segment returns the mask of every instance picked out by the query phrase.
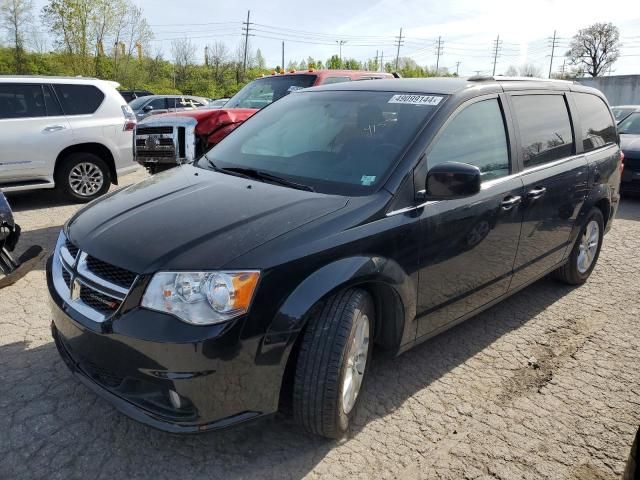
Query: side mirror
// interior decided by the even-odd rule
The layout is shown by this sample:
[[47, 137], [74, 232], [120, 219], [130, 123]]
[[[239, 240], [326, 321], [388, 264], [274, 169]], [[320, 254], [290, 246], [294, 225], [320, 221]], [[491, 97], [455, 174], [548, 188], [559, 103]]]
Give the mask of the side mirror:
[[148, 105], [143, 108], [144, 113], [145, 112], [149, 112], [153, 110], [154, 108], [153, 106], [149, 105]]
[[428, 171], [426, 183], [426, 195], [429, 199], [440, 200], [460, 198], [474, 195], [480, 191], [481, 179], [481, 173], [478, 167], [467, 164], [455, 162], [445, 162], [434, 166]]

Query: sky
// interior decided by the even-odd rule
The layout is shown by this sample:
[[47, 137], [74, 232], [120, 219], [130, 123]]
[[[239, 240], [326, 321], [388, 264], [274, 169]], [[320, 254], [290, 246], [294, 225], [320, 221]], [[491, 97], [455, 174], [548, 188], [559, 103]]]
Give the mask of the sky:
[[[242, 22], [246, 20], [247, 10], [251, 10], [250, 42], [254, 50], [259, 48], [271, 68], [281, 64], [281, 43], [285, 40], [285, 63], [291, 60], [299, 61], [309, 56], [324, 60], [339, 52], [338, 41], [343, 41], [342, 56], [364, 61], [384, 52], [385, 61], [394, 60], [397, 52], [396, 39], [402, 27], [403, 41], [399, 56], [409, 56], [421, 65], [436, 65], [436, 43], [439, 36], [443, 42], [440, 66], [455, 72], [458, 61], [459, 75], [491, 74], [493, 69], [493, 45], [499, 34], [500, 47], [495, 74], [504, 73], [509, 66], [533, 63], [541, 68], [544, 77], [548, 74], [552, 38], [555, 29], [559, 38], [552, 71], [559, 71], [570, 39], [578, 30], [596, 22], [612, 22], [619, 27], [623, 46], [621, 59], [614, 65], [612, 74], [640, 74], [640, 9], [637, 0], [540, 0], [536, 1], [472, 0], [323, 0], [319, 1], [269, 0], [253, 1], [187, 0], [133, 0], [143, 11], [156, 36], [151, 44], [153, 52], [161, 51], [167, 59], [171, 57], [171, 39], [189, 37], [198, 47], [198, 56], [202, 61], [205, 45], [222, 40], [232, 52], [242, 40]], [[37, 7], [43, 5], [45, 0], [36, 0]]]

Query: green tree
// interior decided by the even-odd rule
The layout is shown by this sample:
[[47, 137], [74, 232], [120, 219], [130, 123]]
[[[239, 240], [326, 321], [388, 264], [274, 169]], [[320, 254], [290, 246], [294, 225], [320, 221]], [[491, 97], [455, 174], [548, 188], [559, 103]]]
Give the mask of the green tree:
[[619, 29], [611, 23], [596, 23], [588, 27], [579, 31], [572, 39], [570, 43], [570, 49], [566, 54], [570, 64], [581, 68], [593, 77], [599, 76], [613, 65], [619, 58], [621, 44], [619, 38]]
[[333, 55], [327, 60], [326, 64], [326, 68], [331, 69], [340, 69], [341, 67], [341, 63], [340, 59], [338, 55]]
[[9, 38], [14, 50], [13, 61], [13, 65], [16, 73], [21, 74], [28, 73], [27, 57], [25, 53], [25, 31], [29, 24], [33, 8], [33, 4], [31, 0], [3, 0], [0, 4], [0, 25]]

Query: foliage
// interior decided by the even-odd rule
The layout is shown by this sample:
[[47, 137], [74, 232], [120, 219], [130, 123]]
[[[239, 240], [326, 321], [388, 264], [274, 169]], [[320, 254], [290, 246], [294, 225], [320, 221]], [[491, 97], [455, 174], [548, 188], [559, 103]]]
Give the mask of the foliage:
[[33, 4], [31, 0], [0, 0], [0, 28], [5, 31], [8, 38], [13, 47], [13, 67], [17, 74], [22, 74], [27, 73], [28, 69], [27, 64], [27, 58], [25, 52], [25, 31], [30, 23], [30, 19], [33, 8]]
[[566, 54], [570, 64], [581, 68], [593, 77], [599, 76], [618, 60], [620, 53], [619, 29], [611, 23], [596, 23], [588, 27], [579, 31], [572, 39], [570, 45], [570, 49]]

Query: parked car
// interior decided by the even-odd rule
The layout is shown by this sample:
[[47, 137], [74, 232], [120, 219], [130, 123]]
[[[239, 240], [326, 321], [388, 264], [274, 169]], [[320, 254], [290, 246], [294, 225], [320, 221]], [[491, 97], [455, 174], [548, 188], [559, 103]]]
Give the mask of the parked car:
[[282, 405], [291, 405], [295, 420], [309, 431], [328, 437], [341, 437], [349, 427], [374, 346], [399, 354], [489, 307], [549, 273], [569, 284], [580, 285], [589, 278], [597, 261], [604, 235], [611, 227], [619, 202], [621, 157], [614, 120], [604, 97], [595, 89], [560, 81], [468, 80], [450, 78], [364, 81], [322, 86], [293, 93], [253, 116], [196, 162], [164, 172], [94, 203], [67, 221], [47, 266], [47, 283], [53, 302], [53, 336], [60, 353], [79, 380], [127, 415], [156, 428], [173, 432], [204, 432], [273, 413]]
[[612, 110], [617, 123], [619, 124], [621, 121], [628, 117], [631, 113], [640, 111], [640, 105], [624, 105], [622, 106], [615, 106], [611, 107]]
[[230, 98], [220, 98], [215, 100], [211, 100], [207, 106], [205, 107], [208, 108], [215, 109], [224, 107], [227, 102], [228, 102]]
[[366, 71], [316, 70], [309, 70], [266, 76], [253, 81], [244, 87], [225, 104], [224, 108], [182, 112], [178, 115], [165, 115], [149, 118], [141, 123], [136, 133], [135, 148], [136, 160], [153, 174], [181, 164], [191, 162], [200, 156], [260, 109], [298, 89], [318, 85], [368, 79], [394, 78], [392, 74]]
[[137, 119], [141, 120], [149, 116], [154, 115], [171, 112], [176, 112], [186, 110], [191, 110], [205, 106], [209, 103], [208, 99], [201, 97], [174, 95], [152, 95], [141, 97], [134, 100], [129, 103], [135, 114]]
[[15, 223], [11, 209], [3, 193], [0, 191], [0, 288], [3, 288], [14, 283], [25, 275], [45, 256], [42, 247], [34, 245], [28, 248], [18, 259], [14, 259], [11, 253], [14, 251], [21, 234], [21, 230], [19, 225]]
[[147, 90], [118, 90], [128, 104], [133, 100], [137, 98], [153, 95], [153, 93]]
[[624, 169], [622, 179], [621, 188], [623, 192], [631, 192], [640, 193], [640, 111], [631, 114], [618, 124], [618, 130], [620, 134], [621, 143], [621, 147], [624, 154]]
[[0, 76], [0, 178], [0, 189], [6, 192], [56, 187], [74, 201], [87, 202], [105, 193], [112, 183], [117, 184], [119, 176], [137, 169], [138, 165], [133, 160], [133, 132], [136, 122], [133, 112], [116, 89], [117, 83], [94, 79], [73, 77]]

